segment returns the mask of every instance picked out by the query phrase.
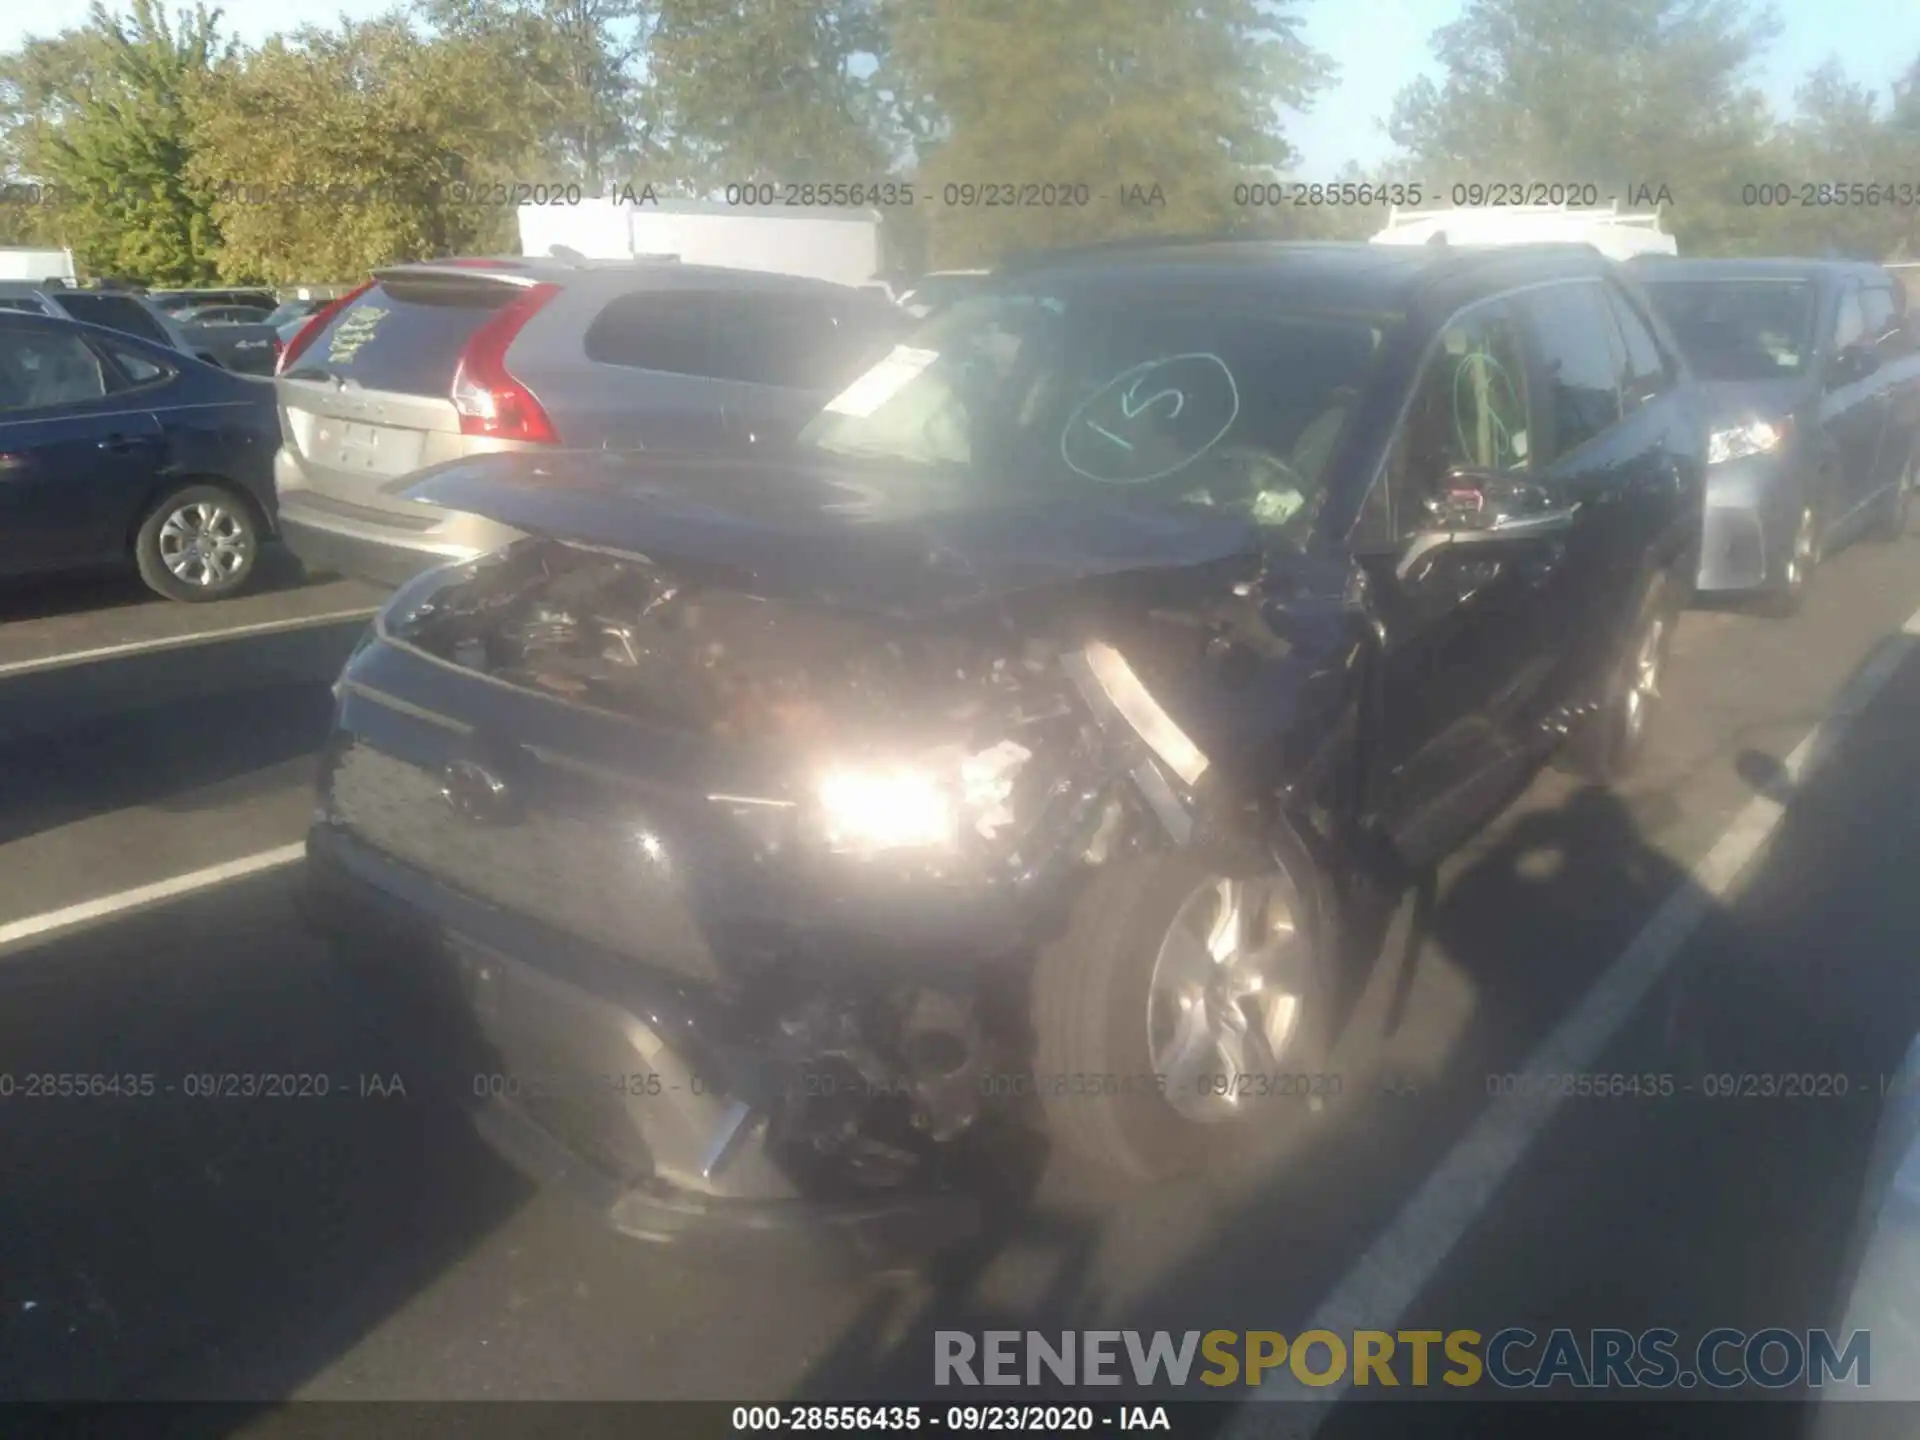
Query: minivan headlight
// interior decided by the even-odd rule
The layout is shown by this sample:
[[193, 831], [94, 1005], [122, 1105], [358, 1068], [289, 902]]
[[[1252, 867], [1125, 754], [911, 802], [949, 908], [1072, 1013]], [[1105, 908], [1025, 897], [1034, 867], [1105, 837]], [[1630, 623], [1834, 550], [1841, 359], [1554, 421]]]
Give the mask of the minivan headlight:
[[1763, 420], [1750, 420], [1739, 425], [1715, 431], [1710, 435], [1708, 463], [1712, 465], [1777, 450], [1786, 438], [1786, 428]]

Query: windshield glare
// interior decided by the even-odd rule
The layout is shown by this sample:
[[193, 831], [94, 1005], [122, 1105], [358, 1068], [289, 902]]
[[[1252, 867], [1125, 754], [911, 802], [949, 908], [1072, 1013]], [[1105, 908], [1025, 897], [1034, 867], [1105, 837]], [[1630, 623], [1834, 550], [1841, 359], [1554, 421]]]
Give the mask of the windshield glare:
[[1753, 279], [1746, 280], [1668, 281], [1648, 286], [1655, 303], [1674, 333], [1694, 370], [1704, 379], [1732, 381], [1762, 380], [1797, 375], [1806, 369], [1812, 323], [1812, 289], [1804, 281]]
[[931, 319], [813, 418], [799, 439], [804, 449], [956, 472], [968, 487], [1002, 487], [1019, 500], [1102, 495], [1235, 507], [1265, 524], [1305, 527], [1323, 498], [1326, 467], [1386, 334], [1382, 319], [1263, 308], [1243, 292], [1196, 301], [1144, 299], [1129, 293], [1004, 292], [967, 297]]

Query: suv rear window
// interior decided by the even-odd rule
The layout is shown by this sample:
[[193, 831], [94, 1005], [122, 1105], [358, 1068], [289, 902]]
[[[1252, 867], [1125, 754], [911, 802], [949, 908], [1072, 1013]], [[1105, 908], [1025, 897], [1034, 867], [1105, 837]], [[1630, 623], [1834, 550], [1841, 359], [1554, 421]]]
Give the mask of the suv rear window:
[[405, 394], [445, 396], [450, 393], [456, 369], [468, 341], [481, 324], [520, 292], [515, 286], [485, 280], [395, 279], [377, 283], [336, 315], [288, 372], [294, 377], [318, 370], [343, 380], [353, 380], [369, 389]]
[[166, 331], [138, 301], [129, 296], [79, 292], [65, 292], [60, 295], [58, 303], [74, 320], [111, 329], [170, 348], [174, 344]]
[[847, 298], [767, 292], [673, 290], [630, 293], [611, 302], [589, 327], [583, 342], [588, 358], [599, 363], [740, 383], [832, 393], [896, 340], [907, 320], [890, 304], [867, 297]]

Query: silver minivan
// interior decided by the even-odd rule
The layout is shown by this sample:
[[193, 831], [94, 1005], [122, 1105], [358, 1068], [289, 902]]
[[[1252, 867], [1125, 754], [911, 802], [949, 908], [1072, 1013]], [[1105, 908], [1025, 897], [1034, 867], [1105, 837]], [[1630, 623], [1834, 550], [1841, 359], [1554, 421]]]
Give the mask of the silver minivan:
[[313, 568], [396, 584], [424, 569], [471, 558], [516, 539], [515, 532], [477, 517], [427, 507], [403, 498], [419, 470], [481, 452], [547, 448], [703, 450], [779, 443], [894, 342], [908, 319], [882, 297], [831, 282], [662, 261], [591, 261], [533, 257], [439, 261], [391, 267], [316, 314], [285, 348], [276, 379], [283, 442], [274, 463], [281, 523], [287, 546]]

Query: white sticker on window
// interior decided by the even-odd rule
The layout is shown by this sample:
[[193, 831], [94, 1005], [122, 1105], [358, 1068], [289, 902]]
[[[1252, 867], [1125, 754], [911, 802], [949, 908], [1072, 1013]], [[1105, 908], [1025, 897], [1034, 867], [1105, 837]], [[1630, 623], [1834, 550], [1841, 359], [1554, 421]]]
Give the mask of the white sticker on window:
[[860, 418], [869, 417], [939, 358], [939, 352], [897, 344], [891, 352], [825, 405], [825, 411]]

